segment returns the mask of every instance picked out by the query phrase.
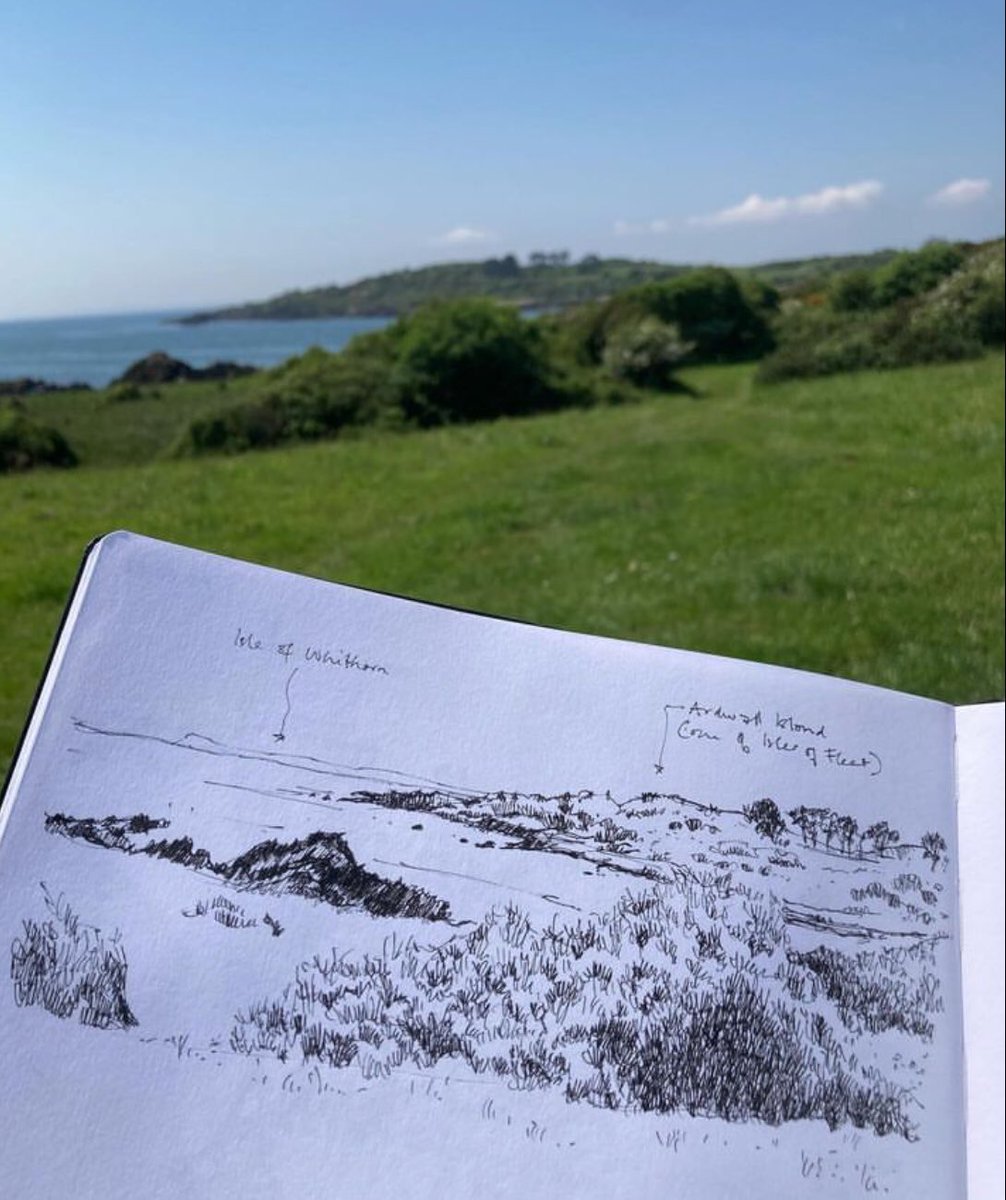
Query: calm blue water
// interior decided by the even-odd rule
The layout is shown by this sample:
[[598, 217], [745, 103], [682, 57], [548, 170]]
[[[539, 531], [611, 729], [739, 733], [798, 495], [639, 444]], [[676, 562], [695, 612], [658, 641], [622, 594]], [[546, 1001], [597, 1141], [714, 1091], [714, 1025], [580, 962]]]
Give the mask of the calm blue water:
[[295, 321], [225, 321], [196, 326], [170, 325], [169, 319], [184, 313], [154, 313], [0, 322], [0, 380], [28, 376], [56, 383], [85, 382], [97, 387], [105, 386], [135, 361], [158, 349], [201, 368], [216, 360], [228, 360], [261, 367], [274, 365], [314, 344], [338, 351], [357, 333], [380, 329], [389, 322], [384, 318], [337, 318]]

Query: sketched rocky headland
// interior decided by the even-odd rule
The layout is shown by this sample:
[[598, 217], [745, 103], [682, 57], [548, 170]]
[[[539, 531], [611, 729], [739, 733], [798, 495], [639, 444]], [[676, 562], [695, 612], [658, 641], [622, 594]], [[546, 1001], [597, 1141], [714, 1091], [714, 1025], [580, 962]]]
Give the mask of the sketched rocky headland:
[[[248, 838], [239, 853], [218, 853], [196, 803], [185, 816], [49, 811], [46, 830], [78, 846], [165, 864], [177, 872], [179, 896], [190, 882], [213, 885], [217, 894], [178, 909], [180, 919], [208, 914], [230, 937], [292, 936], [307, 905], [328, 907], [330, 937], [293, 961], [286, 982], [260, 994], [233, 995], [233, 1019], [214, 1041], [232, 1053], [378, 1081], [400, 1069], [427, 1071], [439, 1065], [503, 1081], [517, 1090], [555, 1089], [570, 1102], [628, 1111], [688, 1114], [767, 1123], [813, 1120], [914, 1140], [919, 1134], [918, 1090], [943, 1008], [936, 955], [951, 926], [943, 897], [946, 846], [938, 832], [918, 830], [912, 843], [882, 820], [862, 830], [848, 814], [803, 806], [786, 811], [760, 796], [734, 810], [654, 791], [626, 799], [585, 791], [546, 795], [417, 785], [401, 776], [188, 738], [160, 745], [239, 766], [241, 779], [202, 779], [215, 810], [269, 812], [284, 823], [282, 835]], [[11, 958], [16, 1000], [92, 1025], [123, 1028], [144, 1020], [142, 1007], [129, 1001], [125, 943], [86, 926], [47, 893], [49, 919], [27, 918]], [[352, 911], [380, 924], [385, 936], [370, 946], [339, 939], [339, 923]], [[377, 827], [381, 856], [356, 851], [364, 816]], [[454, 870], [459, 856], [485, 865], [486, 880]], [[522, 887], [528, 880], [555, 877], [555, 891]], [[81, 727], [86, 736], [137, 737]], [[253, 907], [268, 900], [281, 918]], [[207, 922], [186, 921], [196, 938]]]

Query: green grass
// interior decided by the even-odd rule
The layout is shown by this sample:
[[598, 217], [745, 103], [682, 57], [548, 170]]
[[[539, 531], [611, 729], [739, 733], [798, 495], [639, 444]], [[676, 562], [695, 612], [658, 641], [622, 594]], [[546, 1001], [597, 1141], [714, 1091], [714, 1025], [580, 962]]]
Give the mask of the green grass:
[[24, 402], [28, 412], [33, 418], [62, 432], [85, 466], [133, 465], [167, 457], [193, 419], [246, 399], [261, 383], [256, 376], [234, 381], [167, 384], [154, 388], [143, 388], [140, 400], [109, 402], [107, 390], [53, 393], [29, 397]]
[[[91, 537], [121, 527], [306, 573], [563, 627], [803, 667], [958, 702], [1003, 696], [1003, 585], [1002, 356], [964, 363], [754, 387], [750, 367], [703, 368], [684, 373], [701, 398], [655, 397], [630, 405], [404, 435], [385, 435], [230, 458], [44, 472], [0, 478], [0, 758], [9, 754], [24, 717], [81, 553]], [[171, 420], [136, 406], [177, 403], [168, 388], [164, 400], [117, 405], [105, 460], [143, 442], [152, 457]], [[179, 404], [206, 405], [211, 396], [178, 391]], [[70, 437], [86, 459], [86, 439]]]

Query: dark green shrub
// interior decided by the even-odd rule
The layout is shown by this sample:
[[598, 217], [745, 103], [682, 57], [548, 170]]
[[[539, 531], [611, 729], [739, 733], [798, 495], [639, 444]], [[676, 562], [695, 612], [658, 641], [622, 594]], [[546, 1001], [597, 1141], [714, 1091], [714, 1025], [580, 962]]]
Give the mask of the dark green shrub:
[[876, 307], [877, 299], [874, 272], [861, 268], [836, 275], [828, 289], [828, 301], [832, 309], [837, 312], [859, 312], [868, 311]]
[[769, 309], [756, 306], [755, 295], [761, 297], [761, 303], [766, 305], [774, 293], [753, 281], [748, 281], [742, 286], [731, 272], [721, 268], [710, 267], [688, 272], [666, 282], [644, 285], [637, 293], [639, 301], [650, 314], [677, 325], [683, 338], [693, 345], [689, 360], [698, 362], [733, 361], [759, 357], [773, 347], [773, 335], [767, 318]]
[[762, 361], [758, 369], [757, 378], [765, 383], [792, 378], [821, 376], [838, 372], [862, 369], [876, 365], [873, 333], [869, 317], [865, 314], [835, 314], [825, 309], [805, 308], [787, 315], [779, 326], [777, 349]]
[[108, 387], [105, 396], [108, 403], [132, 402], [143, 398], [143, 392], [138, 384], [129, 382], [117, 382]]
[[535, 323], [522, 319], [517, 312], [486, 300], [463, 300], [427, 305], [400, 323], [392, 382], [406, 420], [423, 427], [527, 414], [559, 407], [569, 402], [553, 379], [541, 334]]
[[620, 328], [651, 318], [676, 326], [682, 339], [690, 345], [687, 362], [737, 361], [759, 357], [772, 348], [774, 341], [769, 316], [778, 306], [778, 292], [755, 278], [746, 278], [742, 283], [728, 270], [709, 267], [683, 273], [674, 278], [629, 289], [602, 303], [585, 306], [562, 324], [557, 334], [569, 356], [585, 364], [602, 364], [606, 347]]
[[178, 449], [181, 454], [208, 452], [238, 453], [296, 441], [308, 441], [334, 437], [350, 427], [393, 423], [395, 418], [394, 400], [389, 388], [390, 363], [369, 346], [363, 352], [334, 354], [315, 347], [271, 372], [253, 398], [212, 415], [193, 420]]
[[65, 468], [77, 466], [78, 458], [63, 435], [58, 430], [38, 423], [18, 409], [6, 408], [0, 410], [0, 473], [31, 469], [40, 466], [51, 466]]
[[[778, 324], [778, 347], [759, 367], [758, 378], [764, 382], [872, 368], [893, 368], [917, 364], [956, 361], [979, 356], [987, 346], [1003, 345], [1005, 319], [1003, 294], [1004, 272], [1003, 247], [1000, 242], [969, 255], [955, 272], [923, 293], [876, 310], [840, 312], [803, 307], [784, 316]], [[950, 260], [930, 247], [925, 247], [937, 265]]]
[[885, 306], [920, 295], [935, 287], [939, 282], [959, 269], [965, 261], [965, 252], [960, 246], [934, 240], [917, 250], [899, 254], [876, 272], [874, 278], [876, 301], [878, 305]]

